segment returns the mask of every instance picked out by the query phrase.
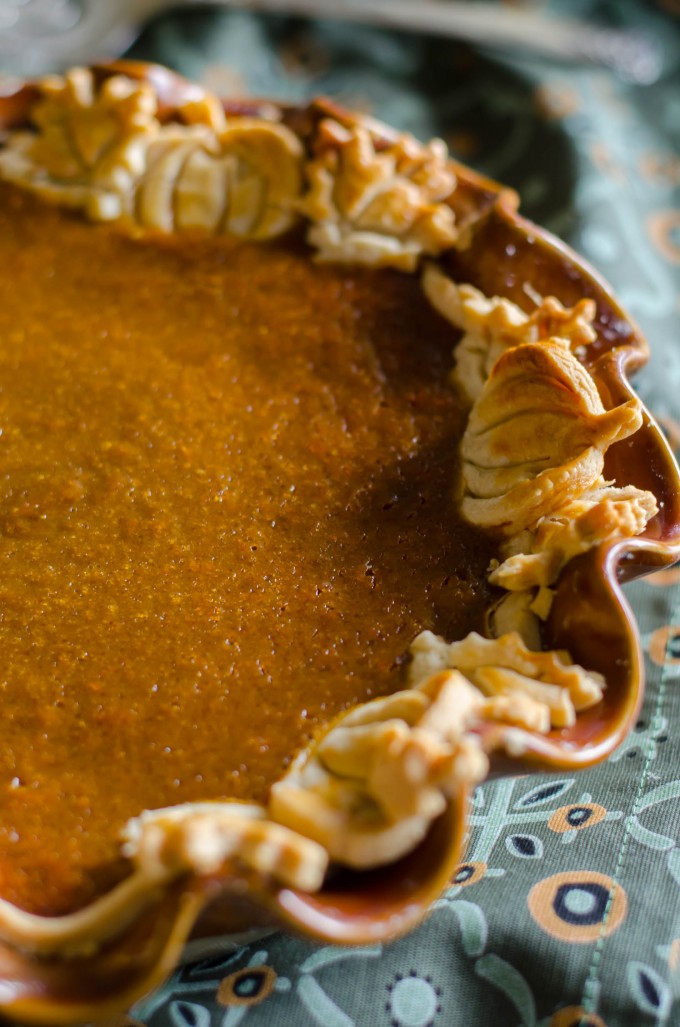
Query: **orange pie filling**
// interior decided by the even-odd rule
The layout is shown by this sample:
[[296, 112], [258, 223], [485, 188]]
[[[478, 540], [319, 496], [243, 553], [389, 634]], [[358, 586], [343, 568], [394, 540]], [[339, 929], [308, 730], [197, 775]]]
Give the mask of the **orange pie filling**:
[[488, 769], [480, 724], [500, 722], [507, 751], [521, 754], [525, 733], [559, 731], [602, 697], [603, 681], [558, 652], [541, 652], [541, 629], [558, 575], [572, 557], [607, 539], [640, 533], [657, 508], [652, 494], [603, 479], [604, 452], [641, 425], [636, 399], [607, 410], [579, 356], [595, 337], [591, 301], [566, 310], [556, 299], [536, 297], [531, 313], [450, 279], [438, 257], [466, 239], [447, 202], [457, 185], [441, 143], [421, 144], [359, 119], [312, 118], [302, 134], [271, 117], [226, 117], [216, 100], [198, 92], [168, 115], [150, 85], [119, 75], [98, 80], [82, 70], [41, 84], [30, 117], [0, 147], [0, 227], [0, 575], [0, 633], [3, 742], [0, 748], [0, 937], [41, 951], [78, 952], [114, 932], [149, 888], [185, 871], [212, 872], [230, 861], [266, 878], [315, 891], [331, 860], [360, 868], [391, 862], [417, 845], [456, 788], [474, 785]]
[[398, 689], [408, 643], [424, 627], [452, 639], [481, 628], [490, 593], [484, 574], [493, 553], [489, 537], [451, 516], [456, 447], [466, 414], [447, 380], [451, 330], [426, 302], [415, 279], [397, 271], [318, 268], [301, 246], [129, 240], [105, 227], [96, 228], [6, 187], [0, 193], [0, 261], [7, 268], [0, 305], [0, 532], [0, 638], [4, 740], [0, 753], [3, 807], [0, 837], [2, 896], [24, 908], [54, 915], [82, 905], [115, 879], [120, 832], [127, 819], [147, 808], [225, 797], [263, 801], [292, 756], [324, 721], [352, 704]]

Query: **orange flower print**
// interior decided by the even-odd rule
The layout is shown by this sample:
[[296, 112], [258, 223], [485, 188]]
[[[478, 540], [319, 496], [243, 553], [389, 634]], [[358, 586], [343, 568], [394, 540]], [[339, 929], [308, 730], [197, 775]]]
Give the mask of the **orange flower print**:
[[599, 1015], [587, 1012], [582, 1006], [570, 1006], [562, 1009], [553, 1014], [549, 1021], [548, 1027], [606, 1027], [605, 1023]]
[[653, 662], [659, 666], [680, 664], [680, 625], [666, 625], [657, 629], [652, 633], [649, 643], [649, 655]]
[[537, 883], [529, 892], [528, 903], [531, 916], [541, 928], [556, 939], [577, 944], [594, 943], [600, 936], [608, 936], [618, 928], [626, 917], [628, 905], [625, 891], [608, 876], [593, 871], [569, 871], [553, 875]]
[[680, 264], [680, 210], [673, 209], [655, 212], [648, 217], [647, 224], [648, 233], [655, 246], [666, 260], [674, 264]]
[[264, 1001], [273, 991], [277, 976], [275, 971], [269, 965], [260, 965], [243, 967], [222, 980], [218, 988], [217, 1000], [221, 1006], [248, 1006], [257, 1005]]
[[589, 828], [602, 821], [606, 816], [606, 809], [597, 803], [589, 802], [584, 802], [560, 807], [552, 815], [548, 823], [548, 827], [551, 831], [561, 834], [567, 832]]

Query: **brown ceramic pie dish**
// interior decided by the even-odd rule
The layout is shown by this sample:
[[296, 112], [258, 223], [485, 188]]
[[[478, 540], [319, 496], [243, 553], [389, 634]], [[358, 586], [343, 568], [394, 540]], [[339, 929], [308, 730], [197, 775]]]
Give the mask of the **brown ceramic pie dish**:
[[24, 86], [0, 103], [0, 254], [6, 269], [0, 311], [3, 610], [3, 822], [0, 826], [0, 1002], [4, 1013], [24, 1020], [74, 1023], [123, 1009], [172, 969], [186, 940], [271, 923], [331, 942], [362, 943], [395, 936], [419, 921], [460, 860], [467, 792], [487, 774], [586, 767], [609, 755], [631, 726], [642, 698], [642, 664], [637, 632], [618, 583], [671, 563], [680, 555], [678, 473], [663, 436], [630, 389], [627, 376], [646, 360], [646, 344], [600, 278], [560, 243], [516, 214], [517, 196], [450, 160], [439, 143], [424, 145], [321, 100], [302, 109], [252, 101], [224, 106], [163, 68], [123, 63]]

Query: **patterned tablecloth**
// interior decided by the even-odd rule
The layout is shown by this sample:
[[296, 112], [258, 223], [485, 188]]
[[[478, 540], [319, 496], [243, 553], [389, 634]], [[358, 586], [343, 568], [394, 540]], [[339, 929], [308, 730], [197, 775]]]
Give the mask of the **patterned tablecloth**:
[[[178, 970], [161, 990], [137, 1004], [125, 1022], [182, 1027], [235, 1026], [304, 1027], [458, 1027], [557, 1027], [680, 1024], [680, 660], [680, 568], [657, 573], [629, 588], [647, 652], [647, 694], [637, 728], [607, 764], [575, 777], [526, 777], [484, 785], [475, 795], [467, 860], [424, 925], [393, 944], [355, 949], [324, 947], [276, 933]], [[680, 431], [680, 1], [564, 0], [549, 6], [577, 16], [645, 27], [664, 41], [667, 69], [658, 84], [644, 88], [625, 84], [606, 72], [478, 53], [455, 43], [346, 26], [223, 11], [175, 12], [152, 23], [133, 49], [134, 56], [165, 62], [224, 94], [252, 93], [297, 101], [321, 91], [424, 137], [438, 135], [446, 139], [454, 155], [520, 190], [524, 212], [567, 240], [605, 274], [651, 341], [653, 357], [636, 384], [677, 448]]]

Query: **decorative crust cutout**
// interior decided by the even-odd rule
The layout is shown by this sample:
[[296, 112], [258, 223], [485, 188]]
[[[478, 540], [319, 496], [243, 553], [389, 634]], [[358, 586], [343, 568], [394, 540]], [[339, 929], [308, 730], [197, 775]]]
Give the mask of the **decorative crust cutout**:
[[472, 408], [461, 446], [464, 493], [461, 508], [464, 518], [483, 527], [499, 529], [507, 537], [531, 527], [595, 485], [602, 473], [605, 453], [609, 446], [635, 432], [642, 425], [640, 404], [637, 398], [606, 412], [591, 376], [558, 338], [548, 342], [523, 344], [508, 350], [496, 361], [482, 392]]
[[310, 751], [301, 755], [286, 776], [272, 787], [270, 805], [272, 817], [324, 846], [333, 859], [356, 868], [368, 868], [394, 861], [413, 849], [423, 838], [433, 819], [443, 812], [448, 796], [457, 788], [478, 783], [487, 773], [488, 762], [477, 739], [468, 730], [478, 714], [480, 703], [477, 691], [459, 674], [445, 673], [433, 676], [416, 689], [401, 692], [361, 705], [342, 717]]
[[[24, 155], [36, 175], [42, 172], [47, 180], [67, 186], [92, 182], [105, 186], [127, 172], [134, 176], [135, 168], [133, 142], [144, 140], [158, 131], [155, 93], [149, 85], [120, 76], [109, 78], [97, 89], [91, 71], [80, 68], [69, 72], [63, 77], [51, 76], [40, 81], [41, 97], [32, 109], [30, 116], [37, 132], [21, 134], [21, 139], [26, 145]], [[14, 140], [10, 138], [8, 149], [12, 150]]]
[[221, 803], [192, 803], [159, 810], [147, 811], [126, 825], [123, 852], [138, 870], [150, 877], [156, 873], [165, 872], [174, 876], [189, 869], [199, 874], [215, 874], [227, 863], [232, 862], [263, 878], [271, 877], [280, 884], [313, 892], [321, 888], [328, 863], [328, 853], [313, 842], [268, 819], [266, 809], [233, 801]]
[[474, 632], [459, 642], [448, 643], [426, 630], [413, 641], [411, 648], [413, 659], [409, 672], [410, 682], [415, 683], [444, 668], [456, 668], [487, 696], [507, 698], [509, 706], [517, 696], [547, 707], [550, 727], [561, 728], [574, 723], [576, 712], [589, 708], [601, 700], [604, 682], [600, 675], [573, 664], [567, 652], [534, 652], [527, 647], [517, 633], [509, 633], [497, 639], [487, 639]]
[[145, 812], [126, 826], [123, 854], [130, 859], [133, 867], [131, 875], [109, 893], [73, 914], [54, 918], [32, 915], [0, 899], [0, 938], [18, 948], [44, 955], [56, 954], [65, 958], [88, 956], [104, 943], [119, 934], [144, 909], [154, 904], [163, 888], [184, 873], [207, 874], [216, 873], [227, 865], [281, 885], [315, 891], [321, 886], [328, 862], [327, 853], [319, 845], [268, 819], [264, 808], [237, 802], [204, 802]]
[[345, 714], [311, 750], [301, 755], [287, 775], [271, 789], [270, 812], [273, 818], [321, 844], [334, 860], [358, 868], [369, 868], [400, 858], [422, 840], [432, 820], [442, 812], [448, 797], [457, 789], [473, 786], [485, 777], [488, 765], [477, 731], [484, 720], [539, 733], [573, 725], [577, 712], [596, 704], [602, 698], [603, 678], [571, 663], [567, 652], [533, 653], [516, 633], [492, 641], [472, 632], [462, 641], [449, 644], [426, 630], [411, 644], [410, 689], [365, 704]]
[[202, 127], [166, 126], [148, 148], [146, 169], [123, 211], [141, 227], [157, 229], [167, 233], [189, 229], [256, 240], [273, 238], [288, 230], [297, 218], [290, 208], [301, 187], [301, 144], [287, 128], [260, 119], [240, 118], [217, 135]]
[[447, 150], [439, 139], [424, 145], [407, 135], [400, 135], [379, 151], [368, 129], [360, 124], [348, 130], [330, 118], [320, 125], [317, 157], [306, 165], [309, 190], [296, 206], [312, 223], [308, 236], [310, 243], [318, 248], [318, 260], [394, 266], [412, 272], [423, 254], [435, 255], [454, 244], [457, 236], [452, 210], [441, 202], [455, 189], [455, 176], [447, 165]]
[[640, 427], [640, 406], [636, 399], [606, 412], [592, 378], [574, 355], [594, 339], [595, 306], [591, 300], [582, 300], [572, 308], [565, 308], [553, 297], [543, 298], [531, 316], [503, 297], [488, 298], [472, 286], [453, 283], [436, 265], [430, 264], [423, 270], [423, 289], [435, 308], [465, 333], [455, 351], [456, 365], [453, 377], [474, 404], [462, 444], [464, 497], [461, 511], [470, 520], [501, 531], [507, 538], [501, 547], [502, 563], [493, 563], [489, 577], [491, 583], [523, 595], [514, 602], [500, 601], [489, 620], [496, 631], [512, 627], [534, 648], [540, 637], [540, 620], [546, 618], [550, 603], [546, 593], [569, 560], [603, 542], [639, 535], [658, 510], [654, 494], [629, 486], [618, 488], [601, 477], [607, 447], [635, 432]]
[[[120, 221], [132, 228], [154, 229], [167, 233], [193, 229], [251, 239], [269, 239], [284, 233], [302, 214], [312, 223], [307, 237], [321, 259], [414, 270], [422, 254], [435, 255], [454, 244], [457, 237], [453, 211], [442, 202], [455, 189], [456, 179], [448, 164], [446, 146], [438, 139], [424, 145], [407, 135], [398, 136], [378, 150], [369, 122], [346, 128], [329, 118], [320, 123], [314, 141], [318, 155], [305, 162], [302, 142], [290, 129], [262, 117], [226, 119], [218, 101], [198, 88], [177, 111], [175, 121], [164, 125], [157, 119], [157, 97], [152, 87], [117, 74], [98, 85], [91, 71], [76, 68], [64, 77], [53, 76], [39, 82], [41, 97], [31, 112], [35, 131], [12, 132], [0, 156], [0, 177], [28, 188], [49, 201], [82, 210], [94, 221]], [[302, 197], [303, 177], [309, 184]]]
[[599, 544], [617, 538], [632, 537], [641, 533], [650, 519], [657, 513], [658, 508], [654, 494], [631, 486], [617, 488], [609, 484], [603, 484], [558, 508], [553, 514], [540, 518], [533, 531], [527, 531], [512, 539], [504, 548], [508, 558], [489, 575], [490, 582], [509, 590], [520, 590], [552, 585], [569, 560]]
[[554, 297], [536, 297], [539, 306], [529, 315], [504, 297], [487, 297], [470, 284], [455, 284], [436, 264], [428, 264], [424, 269], [422, 283], [426, 295], [437, 311], [464, 333], [455, 350], [455, 367], [453, 377], [471, 403], [479, 397], [495, 362], [506, 350], [518, 345], [558, 337], [566, 342], [571, 352], [578, 352], [596, 338], [592, 325], [595, 315], [595, 302], [584, 298], [572, 308], [566, 308]]

